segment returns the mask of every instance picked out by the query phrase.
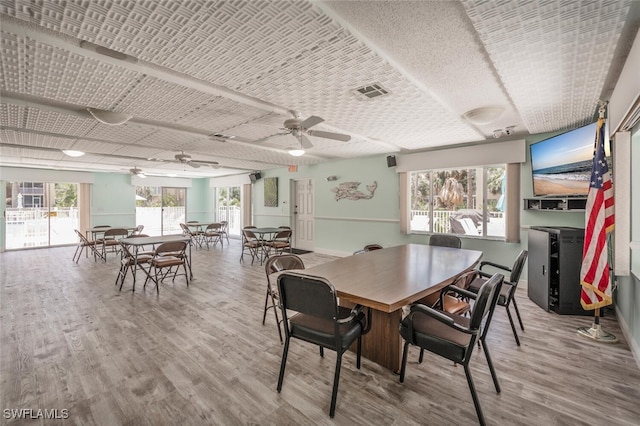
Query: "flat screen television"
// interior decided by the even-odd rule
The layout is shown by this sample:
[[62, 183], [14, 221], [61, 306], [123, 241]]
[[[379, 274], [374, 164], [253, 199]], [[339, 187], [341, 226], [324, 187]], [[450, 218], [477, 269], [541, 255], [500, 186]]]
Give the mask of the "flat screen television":
[[[593, 152], [596, 134], [597, 123], [593, 123], [541, 141], [530, 145], [534, 196], [587, 196], [593, 159]], [[611, 171], [610, 154], [608, 140], [605, 140], [605, 151]]]

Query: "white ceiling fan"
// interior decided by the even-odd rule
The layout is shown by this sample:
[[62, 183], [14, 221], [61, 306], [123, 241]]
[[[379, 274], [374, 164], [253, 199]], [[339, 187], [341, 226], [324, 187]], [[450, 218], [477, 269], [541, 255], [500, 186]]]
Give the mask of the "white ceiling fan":
[[302, 121], [300, 118], [300, 114], [296, 111], [290, 111], [293, 117], [284, 121], [283, 128], [284, 132], [273, 135], [258, 141], [263, 141], [269, 138], [281, 135], [286, 135], [290, 134], [296, 138], [303, 149], [309, 149], [314, 146], [306, 135], [324, 138], [347, 142], [351, 139], [350, 135], [324, 131], [318, 130], [311, 130], [310, 128], [320, 123], [325, 122], [323, 118], [316, 116], [311, 116]]
[[190, 154], [187, 154], [182, 151], [178, 154], [174, 154], [174, 160], [168, 160], [156, 158], [149, 158], [150, 161], [169, 162], [183, 164], [188, 165], [194, 168], [198, 168], [202, 166], [207, 166], [213, 168], [218, 168], [222, 167], [218, 162], [214, 161], [199, 161], [193, 160]]

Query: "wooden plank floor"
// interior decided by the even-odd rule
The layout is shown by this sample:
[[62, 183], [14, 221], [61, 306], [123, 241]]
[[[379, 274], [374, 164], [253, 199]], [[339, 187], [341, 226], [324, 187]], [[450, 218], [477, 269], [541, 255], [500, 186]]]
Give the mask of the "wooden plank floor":
[[[346, 425], [476, 424], [477, 420], [462, 368], [435, 356], [426, 354], [424, 364], [417, 365], [418, 349], [410, 351], [405, 384], [399, 384], [397, 376], [364, 358], [361, 370], [356, 370], [354, 354], [345, 354], [334, 420], [327, 416], [336, 354], [329, 351], [320, 359], [316, 347], [297, 341], [292, 342], [282, 393], [275, 392], [282, 348], [271, 311], [266, 326], [261, 325], [265, 283], [262, 266], [238, 263], [240, 242], [233, 239], [228, 247], [194, 251], [194, 280], [188, 289], [183, 278], [162, 285], [159, 297], [153, 289], [131, 291], [130, 278], [121, 292], [113, 285], [119, 264], [113, 257], [106, 263], [96, 263], [83, 257], [78, 265], [72, 262], [73, 247], [1, 253], [0, 258], [1, 277], [0, 400], [2, 409], [69, 409], [69, 420], [26, 420], [24, 424], [147, 425], [341, 424]], [[523, 292], [517, 295], [526, 327], [520, 348], [515, 345], [503, 307], [498, 310], [488, 339], [503, 391], [496, 395], [482, 351], [475, 351], [471, 365], [478, 393], [489, 425], [591, 425], [596, 424], [639, 425], [640, 421], [640, 373], [613, 315], [603, 318], [602, 326], [622, 339], [615, 345], [598, 344], [577, 335], [576, 328], [590, 325], [591, 318], [551, 315], [532, 304]], [[308, 254], [301, 256], [309, 267], [332, 259], [326, 255]], [[2, 418], [8, 425], [22, 423]]]

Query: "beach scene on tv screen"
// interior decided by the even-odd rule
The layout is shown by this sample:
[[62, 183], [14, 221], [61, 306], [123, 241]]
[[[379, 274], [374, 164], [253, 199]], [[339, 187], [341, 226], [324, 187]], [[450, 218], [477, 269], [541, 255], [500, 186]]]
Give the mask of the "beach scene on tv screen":
[[561, 195], [584, 195], [588, 193], [593, 157], [593, 152], [596, 133], [596, 123], [577, 129], [531, 145], [531, 156], [533, 177], [534, 195], [538, 196]]

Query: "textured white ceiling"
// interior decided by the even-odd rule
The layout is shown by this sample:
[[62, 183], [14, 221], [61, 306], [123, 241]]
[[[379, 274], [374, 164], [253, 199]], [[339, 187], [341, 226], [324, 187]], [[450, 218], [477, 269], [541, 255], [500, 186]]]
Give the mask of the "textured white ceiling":
[[[566, 129], [591, 121], [596, 107], [628, 53], [618, 41], [628, 40], [638, 27], [638, 4], [627, 0], [577, 1], [550, 0], [514, 1], [246, 1], [165, 0], [161, 1], [97, 1], [33, 2], [0, 0], [0, 137], [0, 165], [46, 167], [125, 172], [134, 165], [152, 173], [178, 172], [182, 176], [211, 176], [320, 162], [324, 160], [420, 150], [447, 145], [482, 142], [493, 137], [493, 130], [515, 125], [515, 136]], [[291, 157], [286, 150], [299, 142], [291, 135], [281, 135], [284, 120], [292, 117], [292, 109], [303, 119], [313, 114], [326, 119], [314, 129], [351, 135], [349, 143], [311, 136], [313, 146], [304, 157]], [[498, 120], [478, 127], [461, 118], [469, 109], [497, 105], [506, 109]], [[127, 123], [116, 127], [99, 123], [88, 114], [85, 107], [121, 112], [134, 117]], [[195, 161], [218, 161], [224, 168], [193, 168], [171, 161], [180, 151], [190, 154]], [[390, 93], [374, 99], [362, 99], [353, 89], [376, 83]], [[89, 154], [74, 160], [59, 153], [64, 148], [83, 150]], [[118, 58], [100, 53], [101, 48], [111, 49]]]

